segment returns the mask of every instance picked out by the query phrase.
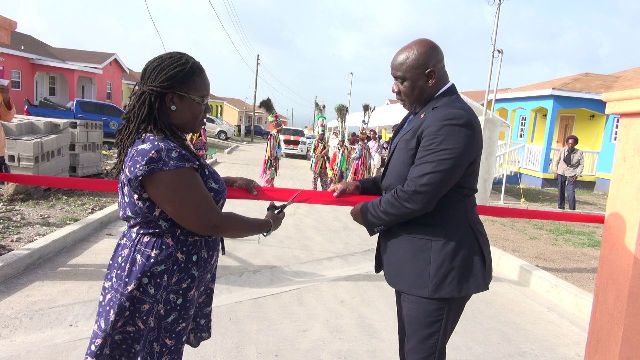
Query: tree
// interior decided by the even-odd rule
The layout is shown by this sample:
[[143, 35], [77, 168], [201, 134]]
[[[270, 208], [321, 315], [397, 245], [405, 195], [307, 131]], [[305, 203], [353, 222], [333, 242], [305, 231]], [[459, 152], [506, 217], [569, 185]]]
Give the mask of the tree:
[[262, 100], [259, 104], [259, 107], [265, 109], [268, 114], [271, 115], [277, 113], [273, 104], [272, 100], [268, 97], [267, 98]]
[[339, 104], [335, 106], [335, 110], [339, 125], [340, 137], [340, 139], [345, 140], [346, 140], [346, 117], [348, 113], [349, 110], [347, 106], [343, 104]]
[[365, 103], [362, 105], [363, 113], [364, 113], [362, 123], [362, 127], [365, 128], [368, 126], [369, 121], [371, 114], [371, 113], [373, 110], [369, 103]]

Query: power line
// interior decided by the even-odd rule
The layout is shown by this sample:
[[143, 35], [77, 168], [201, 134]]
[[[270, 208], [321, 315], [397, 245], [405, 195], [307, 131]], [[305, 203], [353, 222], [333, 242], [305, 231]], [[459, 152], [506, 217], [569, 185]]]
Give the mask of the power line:
[[[245, 48], [249, 53], [256, 52], [244, 30], [244, 28], [233, 3], [233, 0], [223, 0], [225, 5], [225, 9], [231, 20], [234, 28], [236, 30], [238, 37], [241, 41]], [[293, 90], [277, 77], [266, 65], [262, 64], [262, 67], [267, 75], [277, 82], [285, 89], [293, 95], [306, 102], [308, 100]], [[262, 75], [260, 80], [266, 81]]]
[[211, 1], [212, 0], [208, 0], [208, 2], [214, 13], [217, 19], [232, 45], [235, 50], [249, 70], [253, 71], [253, 69], [252, 68], [244, 58], [227, 30], [224, 25], [221, 19]]
[[161, 41], [164, 52], [166, 52], [166, 50], [164, 42], [157, 26], [151, 14], [149, 7], [147, 3], [147, 0], [144, 0], [146, 8], [148, 12], [148, 14], [160, 40]]
[[[207, 0], [216, 17], [218, 21], [226, 35], [238, 55], [249, 70], [253, 72], [254, 70], [247, 62], [236, 44], [233, 40], [230, 34], [227, 30], [222, 20], [211, 1], [212, 0]], [[277, 88], [274, 86], [262, 76], [259, 76], [259, 79], [265, 84], [281, 95], [287, 97], [300, 105], [304, 106], [308, 106], [308, 104], [301, 105], [304, 104], [296, 99], [283, 93]], [[241, 26], [241, 23], [238, 25]], [[279, 81], [278, 79], [275, 80]]]

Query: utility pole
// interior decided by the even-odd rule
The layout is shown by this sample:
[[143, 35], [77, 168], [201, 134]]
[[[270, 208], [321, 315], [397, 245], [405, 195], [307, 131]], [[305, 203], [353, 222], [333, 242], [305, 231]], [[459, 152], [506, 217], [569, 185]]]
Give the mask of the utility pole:
[[496, 49], [496, 43], [499, 21], [501, 6], [504, 0], [494, 0], [497, 5], [494, 25], [491, 43], [490, 62], [487, 85], [484, 100], [482, 123], [481, 124], [483, 128], [484, 124], [484, 118], [486, 117], [488, 108], [488, 101], [491, 83], [494, 61], [494, 57]]
[[351, 101], [352, 93], [352, 86], [354, 74], [351, 72], [349, 73], [350, 79], [350, 83], [349, 88], [348, 97], [347, 114], [350, 110]]
[[294, 110], [292, 106], [291, 113], [291, 127], [293, 127], [294, 121]]
[[259, 66], [259, 62], [260, 58], [258, 53], [257, 55], [256, 64], [255, 78], [254, 83], [254, 88], [253, 109], [253, 114], [251, 122], [251, 142], [255, 141], [254, 140], [255, 128], [254, 130], [255, 125], [256, 113], [256, 104], [257, 88], [258, 72]]

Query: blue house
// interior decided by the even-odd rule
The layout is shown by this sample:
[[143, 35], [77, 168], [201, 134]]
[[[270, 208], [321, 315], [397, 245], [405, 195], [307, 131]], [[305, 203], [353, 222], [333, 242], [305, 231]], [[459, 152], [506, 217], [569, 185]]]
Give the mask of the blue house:
[[[553, 166], [553, 160], [564, 146], [564, 141], [568, 135], [576, 135], [580, 139], [578, 147], [585, 153], [585, 163], [583, 174], [579, 179], [581, 186], [592, 188], [596, 191], [607, 192], [613, 165], [613, 160], [618, 133], [618, 115], [605, 113], [606, 104], [601, 98], [601, 94], [619, 82], [640, 78], [640, 67], [608, 75], [584, 73], [515, 88], [499, 90], [495, 103], [495, 113], [511, 124], [511, 129], [500, 135], [499, 155], [506, 159], [503, 163], [498, 159], [498, 169], [501, 165], [507, 166], [512, 174], [507, 181], [540, 188], [556, 186], [555, 173]], [[477, 92], [462, 92], [471, 98]]]

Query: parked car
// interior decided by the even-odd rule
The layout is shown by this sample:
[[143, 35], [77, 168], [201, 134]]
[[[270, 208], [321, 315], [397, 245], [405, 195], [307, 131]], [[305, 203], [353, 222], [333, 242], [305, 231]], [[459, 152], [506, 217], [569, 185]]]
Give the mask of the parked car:
[[[264, 139], [267, 139], [270, 133], [268, 130], [264, 129], [261, 125], [255, 124], [254, 125], [254, 136], [260, 137]], [[245, 128], [245, 137], [250, 137], [251, 135], [251, 125], [246, 125]]]
[[307, 146], [307, 159], [311, 159], [311, 155], [312, 155], [311, 151], [313, 146], [313, 144], [316, 138], [316, 135], [314, 134], [308, 134], [304, 137], [306, 138]]
[[208, 137], [214, 137], [220, 140], [227, 141], [232, 135], [233, 137], [235, 131], [233, 126], [216, 117], [206, 116], [206, 129]]
[[122, 123], [122, 116], [124, 112], [122, 109], [110, 103], [93, 100], [80, 99], [76, 99], [68, 103], [66, 106], [57, 104], [44, 97], [37, 105], [33, 104], [27, 99], [25, 99], [25, 107], [24, 111], [25, 115], [48, 118], [85, 120], [102, 122], [104, 138], [115, 138], [115, 133]]
[[309, 150], [307, 146], [307, 140], [304, 133], [304, 130], [301, 128], [283, 127], [280, 133], [281, 138], [283, 143], [283, 153], [285, 157], [288, 155], [307, 157]]

